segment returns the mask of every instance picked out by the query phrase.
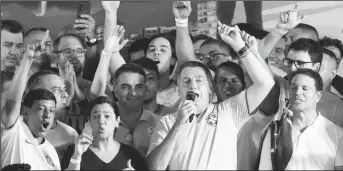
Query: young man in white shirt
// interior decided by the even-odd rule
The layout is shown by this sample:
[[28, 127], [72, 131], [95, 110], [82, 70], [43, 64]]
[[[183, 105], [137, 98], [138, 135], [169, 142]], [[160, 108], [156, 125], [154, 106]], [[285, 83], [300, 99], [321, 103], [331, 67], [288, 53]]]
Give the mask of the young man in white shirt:
[[[168, 168], [171, 170], [212, 170], [223, 169], [225, 170], [236, 169], [237, 161], [237, 134], [241, 126], [249, 116], [250, 111], [254, 111], [268, 93], [274, 84], [273, 78], [269, 72], [251, 52], [244, 42], [240, 33], [238, 27], [230, 27], [219, 24], [218, 30], [222, 39], [232, 47], [241, 56], [241, 61], [246, 68], [254, 83], [251, 87], [235, 96], [217, 104], [210, 104], [210, 98], [213, 92], [212, 81], [212, 76], [209, 70], [200, 62], [195, 61], [187, 62], [180, 67], [180, 73], [178, 79], [178, 84], [179, 94], [182, 99], [182, 105], [178, 112], [163, 117], [155, 128], [151, 141], [148, 153], [148, 162], [151, 170], [164, 170]], [[176, 2], [174, 6], [190, 6], [189, 2]], [[190, 93], [195, 94], [194, 102], [185, 97]], [[222, 157], [222, 154], [226, 154], [230, 156]]]
[[279, 129], [276, 135], [272, 131], [273, 127], [272, 125], [266, 129], [263, 139], [263, 143], [260, 155], [259, 168], [261, 170], [336, 170], [343, 169], [343, 129], [327, 119], [323, 117], [317, 109], [318, 103], [322, 95], [323, 87], [323, 81], [318, 73], [310, 69], [300, 69], [289, 75], [289, 80], [290, 88], [289, 92], [290, 100], [290, 106], [284, 113], [276, 114], [280, 121]]
[[67, 101], [68, 95], [66, 91], [66, 87], [64, 82], [57, 73], [47, 70], [42, 70], [32, 75], [28, 81], [27, 86], [27, 91], [38, 89], [45, 89], [51, 91], [55, 96], [57, 101], [55, 114], [56, 113], [55, 119], [52, 126], [50, 131], [47, 133], [46, 138], [50, 142], [51, 142], [56, 149], [59, 155], [59, 158], [62, 159], [64, 153], [67, 147], [71, 144], [73, 144], [75, 139], [78, 135], [77, 131], [72, 127], [60, 121], [66, 121], [67, 113]]
[[[1, 139], [1, 160], [2, 168], [8, 165], [19, 163], [27, 163], [32, 166], [32, 170], [60, 170], [60, 164], [57, 153], [53, 146], [44, 138], [51, 128], [55, 116], [56, 104], [56, 99], [53, 93], [47, 90], [41, 89], [30, 91], [25, 97], [22, 104], [22, 99], [25, 89], [29, 70], [34, 59], [35, 53], [40, 45], [42, 51], [45, 45], [41, 44], [32, 44], [28, 45], [19, 67], [18, 67], [12, 82], [12, 86], [7, 96], [7, 100], [3, 109], [2, 108]], [[23, 117], [20, 117], [21, 109], [22, 108]]]

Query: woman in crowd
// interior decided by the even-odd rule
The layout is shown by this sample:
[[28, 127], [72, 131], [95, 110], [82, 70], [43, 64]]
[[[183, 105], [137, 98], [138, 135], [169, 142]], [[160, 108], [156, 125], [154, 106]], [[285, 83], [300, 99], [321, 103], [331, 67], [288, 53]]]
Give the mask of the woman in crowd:
[[65, 155], [62, 161], [62, 169], [71, 170], [137, 170], [148, 170], [144, 159], [134, 148], [120, 143], [113, 139], [115, 130], [118, 126], [120, 121], [118, 109], [115, 103], [108, 97], [100, 96], [92, 101], [89, 108], [88, 120], [90, 121], [85, 126], [84, 130], [81, 135], [76, 138], [75, 145], [69, 146]]

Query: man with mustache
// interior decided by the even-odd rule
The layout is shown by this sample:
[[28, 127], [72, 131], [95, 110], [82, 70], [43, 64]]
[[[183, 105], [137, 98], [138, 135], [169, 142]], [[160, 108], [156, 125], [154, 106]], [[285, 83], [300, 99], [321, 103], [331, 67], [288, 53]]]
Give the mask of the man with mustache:
[[17, 64], [22, 54], [21, 54], [23, 46], [23, 29], [22, 25], [18, 22], [14, 20], [2, 20], [1, 23], [1, 71], [6, 71], [15, 73], [14, 72]]

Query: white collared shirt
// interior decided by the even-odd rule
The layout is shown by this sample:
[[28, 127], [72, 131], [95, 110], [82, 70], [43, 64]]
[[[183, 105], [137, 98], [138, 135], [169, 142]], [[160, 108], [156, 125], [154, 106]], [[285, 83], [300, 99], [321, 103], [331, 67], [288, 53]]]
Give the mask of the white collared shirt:
[[[314, 123], [306, 128], [304, 132], [301, 133], [292, 127], [293, 153], [291, 158], [285, 170], [334, 170], [335, 166], [343, 166], [343, 129], [338, 126], [322, 116], [323, 115], [319, 114]], [[270, 134], [269, 130], [263, 143], [259, 170], [272, 170], [270, 147]]]
[[2, 168], [8, 165], [22, 163], [26, 163], [30, 165], [32, 170], [61, 170], [60, 163], [56, 150], [48, 140], [45, 140], [43, 144], [38, 145], [38, 149], [42, 152], [40, 154], [33, 144], [37, 142], [31, 142], [28, 137], [32, 137], [34, 135], [27, 135], [27, 133], [31, 133], [29, 129], [22, 119], [22, 117], [18, 117], [17, 121], [15, 123], [11, 128], [6, 128], [1, 122], [1, 168]]

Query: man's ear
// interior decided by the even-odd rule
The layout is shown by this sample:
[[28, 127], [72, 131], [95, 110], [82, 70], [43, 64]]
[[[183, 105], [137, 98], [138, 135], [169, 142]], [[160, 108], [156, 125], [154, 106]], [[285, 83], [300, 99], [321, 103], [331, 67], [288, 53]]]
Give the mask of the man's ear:
[[319, 72], [321, 67], [322, 67], [321, 63], [318, 62], [314, 64], [314, 70], [318, 72]]
[[331, 80], [334, 79], [334, 78], [337, 74], [337, 70], [338, 69], [334, 68], [331, 73]]
[[316, 94], [316, 102], [318, 103], [320, 100], [322, 96], [322, 91], [317, 91]]

